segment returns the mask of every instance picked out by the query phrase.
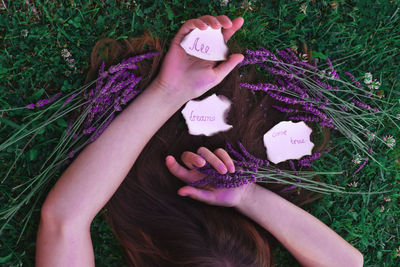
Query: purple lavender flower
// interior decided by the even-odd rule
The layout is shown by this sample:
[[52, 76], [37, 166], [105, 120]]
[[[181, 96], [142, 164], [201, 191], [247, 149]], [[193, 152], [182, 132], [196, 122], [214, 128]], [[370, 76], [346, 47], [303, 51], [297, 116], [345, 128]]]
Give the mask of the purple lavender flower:
[[332, 129], [337, 130], [337, 127], [331, 123], [325, 122], [320, 122], [319, 124], [322, 126], [327, 126], [325, 127], [334, 128]]
[[299, 115], [297, 116], [292, 116], [288, 118], [291, 120], [307, 121], [314, 122], [319, 122], [321, 119], [317, 117], [313, 116], [303, 116]]
[[304, 109], [311, 112], [314, 115], [321, 118], [322, 120], [328, 122], [329, 124], [332, 120], [324, 113], [320, 110], [314, 107], [312, 103], [304, 103], [303, 106]]
[[310, 165], [311, 161], [315, 161], [316, 159], [320, 158], [321, 154], [320, 152], [318, 152], [314, 153], [314, 154], [310, 156], [306, 156], [299, 160], [298, 163], [299, 165], [304, 166], [312, 166]]
[[278, 191], [280, 192], [284, 192], [292, 190], [298, 187], [296, 186], [298, 185], [291, 185], [289, 186], [284, 187], [282, 190]]
[[279, 106], [273, 105], [272, 107], [284, 113], [297, 113], [300, 112], [296, 109], [287, 108]]
[[295, 165], [293, 161], [291, 160], [290, 159], [289, 164], [290, 166], [293, 171], [296, 171]]
[[98, 138], [111, 123], [115, 116], [115, 115], [113, 112], [112, 114], [107, 120], [104, 124], [104, 125], [99, 128], [95, 133], [95, 134], [91, 136], [90, 141], [93, 142]]
[[353, 175], [357, 173], [366, 165], [369, 160], [367, 157], [364, 161], [357, 169], [353, 174]]
[[92, 126], [88, 128], [83, 130], [83, 134], [89, 134], [93, 132], [93, 131], [97, 128]]
[[39, 100], [36, 104], [35, 106], [38, 107], [43, 107], [43, 106], [48, 104], [49, 102], [49, 100], [47, 99], [41, 99], [43, 100]]
[[245, 159], [242, 155], [232, 148], [232, 145], [228, 142], [226, 140], [226, 144], [228, 152], [234, 156], [237, 160], [241, 161], [245, 161]]
[[[126, 104], [141, 92], [136, 87], [142, 79], [141, 77], [136, 77], [132, 71], [138, 67], [134, 63], [153, 56], [159, 54], [158, 52], [150, 52], [145, 54], [132, 57], [127, 59], [116, 65], [112, 66], [105, 72], [105, 64], [103, 61], [99, 69], [98, 78], [95, 89], [90, 89], [90, 93], [85, 93], [85, 97], [88, 101], [85, 108], [89, 108], [89, 113], [83, 124], [84, 129], [84, 133], [89, 134], [97, 127], [91, 125], [93, 121], [98, 121], [103, 116], [104, 112], [109, 112], [112, 108], [116, 111], [122, 111], [122, 106]], [[105, 126], [97, 130], [91, 138], [91, 141], [95, 141], [104, 130], [107, 125], [107, 122]]]
[[264, 64], [260, 64], [261, 67], [266, 69], [271, 72], [271, 73], [275, 75], [284, 77], [288, 79], [289, 80], [293, 80], [294, 76], [293, 73], [288, 73], [285, 71], [281, 70], [271, 67], [268, 66]]
[[337, 73], [333, 67], [332, 63], [328, 57], [327, 60], [329, 67], [331, 71], [332, 78], [336, 79], [340, 79], [339, 75]]
[[363, 87], [359, 81], [350, 73], [349, 72], [345, 72], [346, 75], [349, 76], [353, 83], [359, 88], [363, 89]]
[[75, 154], [75, 150], [73, 150], [68, 153], [69, 158], [73, 158]]
[[44, 99], [40, 100], [35, 104], [30, 104], [25, 107], [29, 109], [34, 109], [35, 107], [39, 108], [51, 103], [58, 99], [62, 94], [62, 92], [58, 93], [54, 96], [49, 99]]
[[78, 93], [73, 93], [72, 95], [65, 100], [62, 106], [63, 107], [69, 103], [77, 94]]
[[64, 137], [63, 138], [63, 139], [66, 138], [67, 134], [68, 136], [70, 132], [74, 121], [75, 120], [71, 117], [69, 120], [65, 133]]
[[262, 180], [262, 178], [257, 178], [255, 174], [260, 166], [269, 166], [269, 161], [260, 159], [255, 157], [249, 153], [247, 151], [242, 144], [238, 140], [238, 144], [242, 153], [240, 153], [232, 148], [232, 145], [228, 142], [226, 142], [228, 151], [236, 158], [240, 160], [235, 160], [235, 165], [239, 166], [243, 169], [237, 169], [236, 173], [230, 174], [231, 173], [221, 174], [212, 167], [208, 162], [201, 168], [197, 168], [198, 171], [206, 175], [206, 177], [196, 182], [190, 183], [191, 186], [199, 186], [209, 184], [216, 188], [233, 188], [241, 186], [249, 183], [256, 182]]

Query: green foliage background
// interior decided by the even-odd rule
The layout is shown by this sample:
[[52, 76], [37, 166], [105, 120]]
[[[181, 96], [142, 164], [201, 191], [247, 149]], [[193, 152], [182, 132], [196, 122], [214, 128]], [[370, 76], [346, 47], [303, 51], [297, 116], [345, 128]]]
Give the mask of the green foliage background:
[[[22, 107], [53, 95], [60, 91], [67, 92], [82, 85], [89, 63], [90, 52], [97, 40], [106, 37], [117, 39], [139, 36], [148, 28], [154, 35], [170, 40], [185, 20], [207, 14], [214, 15], [226, 14], [232, 19], [241, 15], [245, 20], [244, 26], [233, 38], [243, 47], [255, 48], [259, 45], [271, 50], [279, 48], [298, 46], [301, 50], [306, 43], [314, 58], [324, 59], [328, 57], [338, 64], [339, 73], [351, 72], [360, 79], [365, 72], [370, 72], [382, 82], [383, 99], [400, 104], [399, 87], [400, 46], [399, 1], [249, 1], [229, 1], [226, 6], [219, 1], [198, 0], [194, 1], [112, 1], [108, 0], [70, 1], [11, 0], [0, 2], [0, 109]], [[343, 137], [334, 136], [331, 142], [336, 149], [323, 159], [330, 164], [331, 170], [350, 169], [345, 175], [337, 177], [326, 177], [327, 182], [343, 186], [354, 181], [358, 182], [358, 189], [364, 191], [394, 190], [390, 193], [366, 196], [350, 195], [329, 195], [305, 208], [320, 219], [363, 253], [366, 266], [400, 266], [400, 260], [395, 249], [400, 249], [399, 232], [399, 144], [391, 149], [382, 145], [378, 160], [387, 168], [383, 169], [371, 161], [357, 176], [350, 175], [356, 167], [351, 167], [352, 150], [344, 145]], [[8, 178], [0, 186], [0, 208], [12, 201], [16, 194], [16, 186], [22, 184], [36, 175], [40, 164], [45, 160], [67, 126], [65, 120], [61, 119], [44, 128], [22, 155]], [[34, 199], [37, 204], [29, 224], [25, 226], [20, 223], [26, 214], [22, 211], [8, 223], [0, 237], [0, 266], [34, 266], [35, 241], [40, 212], [45, 194]], [[100, 213], [92, 224], [92, 236], [97, 266], [120, 266], [125, 264], [122, 251]], [[0, 112], [0, 141], [3, 142], [26, 122], [23, 118], [30, 114], [31, 110], [22, 109], [9, 112]], [[5, 175], [26, 141], [21, 140], [4, 151], [0, 151], [0, 178]], [[281, 246], [275, 253], [278, 266], [297, 266], [296, 260]], [[398, 130], [385, 121], [386, 127], [375, 133], [380, 136], [393, 135], [400, 142]], [[76, 70], [68, 66], [61, 54], [62, 48], [67, 48], [75, 60]], [[46, 193], [56, 181], [56, 177], [46, 186]], [[307, 7], [304, 13], [299, 10], [302, 5]], [[18, 238], [23, 228], [25, 232], [19, 241]], [[400, 114], [398, 106], [393, 112]], [[389, 197], [391, 201], [385, 201], [383, 197]], [[28, 204], [23, 210], [29, 210]]]

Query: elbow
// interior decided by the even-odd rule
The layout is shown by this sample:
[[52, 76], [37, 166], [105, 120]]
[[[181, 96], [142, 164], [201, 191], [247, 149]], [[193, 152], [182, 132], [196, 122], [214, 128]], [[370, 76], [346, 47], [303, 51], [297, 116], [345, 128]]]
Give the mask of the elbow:
[[59, 228], [63, 228], [69, 224], [71, 224], [71, 219], [67, 212], [63, 211], [63, 209], [56, 205], [51, 201], [47, 198], [41, 208], [41, 212], [40, 223], [46, 226], [47, 227], [61, 229]]
[[46, 199], [46, 200], [43, 205], [42, 204], [41, 211], [40, 224], [43, 224], [47, 226], [52, 226], [61, 225], [61, 224], [63, 220], [57, 214], [56, 209], [51, 203], [51, 202]]
[[345, 261], [341, 263], [341, 266], [362, 267], [364, 262], [363, 256], [361, 252], [354, 248], [354, 252], [351, 253]]
[[65, 206], [61, 206], [55, 203], [48, 197], [45, 201], [41, 208], [41, 212], [40, 223], [41, 224], [48, 228], [59, 231], [63, 230], [74, 229], [81, 227], [89, 227], [90, 229], [91, 220], [86, 217], [84, 213], [79, 210], [72, 210], [64, 205]]
[[362, 267], [363, 265], [364, 260], [363, 257], [362, 253], [357, 250], [357, 252], [355, 258], [355, 262], [354, 266], [358, 267]]

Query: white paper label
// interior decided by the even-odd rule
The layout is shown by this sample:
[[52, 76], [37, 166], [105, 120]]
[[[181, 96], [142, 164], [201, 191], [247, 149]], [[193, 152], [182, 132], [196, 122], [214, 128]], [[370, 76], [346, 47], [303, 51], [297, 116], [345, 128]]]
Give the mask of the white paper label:
[[310, 140], [310, 136], [312, 131], [303, 121], [295, 123], [288, 121], [282, 121], [269, 130], [264, 136], [264, 144], [267, 150], [267, 155], [269, 160], [275, 164], [291, 159], [299, 159], [306, 155], [311, 155], [314, 144]]
[[226, 131], [232, 128], [232, 125], [226, 124], [225, 120], [229, 110], [231, 103], [226, 97], [222, 96], [216, 96], [216, 93], [204, 99], [199, 101], [192, 100], [187, 103], [182, 111], [184, 117], [190, 133], [192, 135], [203, 135], [210, 136], [217, 133], [222, 131]]
[[206, 30], [201, 30], [197, 28], [193, 29], [190, 33], [185, 36], [180, 44], [187, 54], [206, 60], [215, 61], [219, 61], [226, 60], [229, 50], [225, 42], [222, 34], [221, 29], [214, 29], [209, 26]]

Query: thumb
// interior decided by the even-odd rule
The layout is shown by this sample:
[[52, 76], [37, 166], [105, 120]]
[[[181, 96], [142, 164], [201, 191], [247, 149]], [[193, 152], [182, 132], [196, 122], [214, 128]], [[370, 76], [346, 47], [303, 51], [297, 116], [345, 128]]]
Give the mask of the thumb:
[[184, 186], [178, 190], [178, 194], [182, 196], [188, 196], [196, 200], [204, 202], [208, 204], [213, 204], [215, 201], [215, 195], [210, 191], [196, 188], [189, 186]]
[[215, 72], [218, 77], [222, 81], [236, 66], [239, 63], [244, 59], [244, 56], [241, 54], [234, 54], [230, 55], [228, 60], [221, 63], [216, 67], [214, 69]]

